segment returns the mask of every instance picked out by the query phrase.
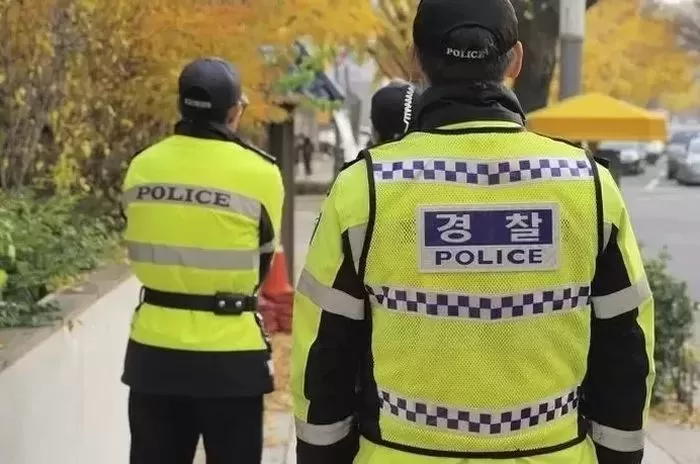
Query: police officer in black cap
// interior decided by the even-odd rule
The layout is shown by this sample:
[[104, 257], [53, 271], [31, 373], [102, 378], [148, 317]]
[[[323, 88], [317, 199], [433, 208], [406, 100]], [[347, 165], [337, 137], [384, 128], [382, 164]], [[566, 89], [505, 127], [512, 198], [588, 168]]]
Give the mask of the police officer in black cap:
[[407, 132], [413, 121], [419, 94], [417, 89], [408, 82], [394, 81], [376, 91], [371, 100], [371, 112], [370, 116], [373, 130], [371, 145], [385, 143], [399, 138]]
[[204, 443], [208, 464], [257, 464], [261, 461], [263, 433], [263, 395], [274, 390], [270, 346], [257, 311], [257, 291], [269, 268], [279, 234], [283, 196], [281, 173], [271, 157], [235, 136], [247, 99], [242, 95], [240, 77], [232, 65], [219, 58], [202, 58], [189, 63], [179, 78], [179, 107], [182, 118], [175, 127], [175, 134], [139, 153], [131, 162], [124, 182], [122, 208], [127, 221], [126, 240], [132, 270], [143, 286], [139, 304], [134, 314], [122, 381], [130, 387], [131, 464], [192, 464], [200, 436]]
[[[428, 88], [421, 94], [414, 123], [400, 140], [363, 150], [357, 160], [344, 166], [326, 200], [297, 289], [294, 316], [291, 386], [295, 401], [297, 464], [640, 464], [643, 454], [645, 425], [654, 377], [654, 304], [625, 203], [610, 173], [581, 148], [527, 131], [518, 98], [503, 83], [519, 75], [523, 58], [516, 13], [510, 0], [420, 0], [413, 25], [414, 50]], [[552, 246], [552, 259], [518, 258], [543, 246]]]

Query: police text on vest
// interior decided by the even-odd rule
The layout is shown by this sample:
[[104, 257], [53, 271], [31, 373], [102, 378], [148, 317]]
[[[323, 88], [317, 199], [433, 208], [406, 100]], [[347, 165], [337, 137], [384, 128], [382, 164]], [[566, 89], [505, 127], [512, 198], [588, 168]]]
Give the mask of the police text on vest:
[[231, 195], [225, 192], [202, 188], [171, 185], [144, 185], [138, 187], [137, 200], [162, 201], [189, 203], [193, 203], [201, 205], [211, 205], [226, 208], [230, 207], [231, 203]]
[[527, 204], [516, 203], [475, 206], [421, 206], [418, 210], [418, 259], [421, 272], [541, 271], [557, 269], [560, 263], [559, 224], [558, 204], [549, 203]]

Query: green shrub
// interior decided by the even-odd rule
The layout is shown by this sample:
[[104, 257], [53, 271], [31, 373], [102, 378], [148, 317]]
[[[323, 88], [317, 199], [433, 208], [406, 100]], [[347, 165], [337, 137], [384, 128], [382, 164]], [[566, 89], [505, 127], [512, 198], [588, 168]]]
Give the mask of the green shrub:
[[37, 303], [57, 287], [66, 283], [72, 278], [99, 265], [104, 257], [114, 253], [116, 241], [115, 237], [100, 219], [79, 212], [77, 198], [54, 196], [47, 198], [38, 198], [31, 194], [21, 194], [0, 192], [0, 268], [6, 275], [0, 303], [0, 328], [24, 325], [38, 325], [54, 320], [56, 307]]
[[670, 257], [665, 248], [657, 258], [648, 260], [645, 265], [647, 276], [655, 299], [655, 322], [656, 326], [655, 361], [657, 376], [652, 399], [653, 404], [658, 404], [666, 400], [676, 401], [692, 408], [693, 397], [698, 381], [697, 357], [690, 343], [693, 336], [694, 317], [700, 306], [689, 297], [686, 283], [678, 280], [671, 276], [667, 267]]

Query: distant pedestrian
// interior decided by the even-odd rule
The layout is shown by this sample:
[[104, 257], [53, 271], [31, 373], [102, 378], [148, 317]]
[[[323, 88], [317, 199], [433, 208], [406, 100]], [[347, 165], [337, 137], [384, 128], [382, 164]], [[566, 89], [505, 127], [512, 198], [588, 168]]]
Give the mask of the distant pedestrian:
[[315, 148], [313, 143], [310, 138], [305, 136], [299, 149], [301, 153], [304, 166], [305, 173], [307, 177], [312, 175], [312, 159]]
[[418, 90], [408, 82], [394, 82], [376, 91], [372, 98], [371, 105], [371, 120], [373, 129], [372, 139], [369, 145], [374, 145], [398, 139], [408, 131], [414, 116], [418, 98]]

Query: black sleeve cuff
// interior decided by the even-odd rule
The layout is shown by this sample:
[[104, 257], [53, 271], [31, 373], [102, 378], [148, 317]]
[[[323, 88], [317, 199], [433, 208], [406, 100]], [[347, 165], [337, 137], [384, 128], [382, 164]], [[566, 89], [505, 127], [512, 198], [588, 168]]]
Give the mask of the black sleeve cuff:
[[359, 436], [356, 432], [351, 434], [339, 442], [333, 444], [328, 446], [318, 446], [312, 445], [298, 439], [296, 447], [297, 464], [352, 464], [359, 448]]
[[643, 457], [643, 450], [631, 452], [625, 452], [615, 451], [595, 443], [596, 452], [599, 464], [641, 464]]

